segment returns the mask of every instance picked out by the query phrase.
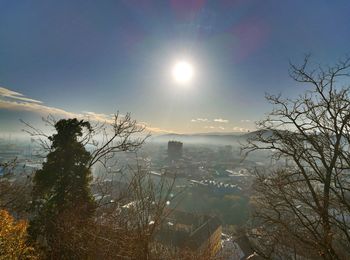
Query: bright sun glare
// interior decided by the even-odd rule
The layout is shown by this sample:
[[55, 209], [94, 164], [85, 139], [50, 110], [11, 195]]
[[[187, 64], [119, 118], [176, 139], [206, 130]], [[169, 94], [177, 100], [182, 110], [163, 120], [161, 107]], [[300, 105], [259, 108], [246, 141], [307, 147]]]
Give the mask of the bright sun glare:
[[174, 66], [172, 72], [172, 74], [176, 82], [184, 84], [190, 82], [193, 77], [193, 66], [189, 63], [185, 61], [178, 61]]

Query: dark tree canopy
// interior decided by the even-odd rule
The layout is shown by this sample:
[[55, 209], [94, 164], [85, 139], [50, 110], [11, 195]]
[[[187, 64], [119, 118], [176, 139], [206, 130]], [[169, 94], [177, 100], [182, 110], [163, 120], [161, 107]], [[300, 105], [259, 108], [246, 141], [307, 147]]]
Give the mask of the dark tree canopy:
[[[129, 151], [137, 151], [145, 141], [148, 135], [142, 135], [145, 127], [132, 120], [129, 113], [123, 116], [116, 113], [110, 122], [101, 123], [95, 122], [91, 124], [85, 120], [71, 119], [64, 119], [57, 121], [51, 116], [44, 120], [47, 125], [54, 127], [56, 133], [51, 136], [31, 125], [24, 122], [27, 127], [26, 131], [40, 144], [39, 156], [44, 156], [46, 159], [41, 170], [36, 171], [33, 181], [31, 216], [29, 231], [31, 239], [39, 243], [48, 259], [101, 259], [112, 255], [119, 259], [115, 252], [120, 252], [116, 237], [121, 237], [125, 243], [125, 238], [119, 232], [121, 227], [106, 225], [106, 234], [102, 232], [107, 218], [105, 210], [113, 206], [119, 208], [118, 199], [112, 199], [106, 207], [94, 199], [90, 192], [92, 183], [95, 187], [102, 187], [104, 183], [100, 178], [93, 179], [91, 171], [93, 166], [98, 164], [100, 168], [104, 170], [105, 174], [114, 174], [116, 157], [119, 152]], [[166, 199], [158, 202], [160, 208], [165, 205]], [[103, 187], [101, 196], [108, 195]], [[149, 195], [142, 198], [148, 201]], [[150, 193], [153, 187], [148, 187]], [[135, 214], [129, 218], [136, 218]], [[85, 149], [89, 146], [89, 151]]]
[[57, 227], [62, 216], [69, 211], [70, 214], [75, 211], [76, 217], [83, 221], [88, 219], [92, 216], [95, 207], [95, 203], [91, 195], [89, 185], [92, 179], [91, 172], [88, 166], [91, 160], [91, 154], [87, 151], [82, 143], [78, 140], [83, 134], [84, 128], [91, 132], [91, 127], [88, 121], [73, 119], [64, 119], [59, 121], [55, 124], [56, 134], [52, 135], [49, 139], [52, 143], [51, 150], [47, 156], [47, 160], [43, 163], [43, 167], [35, 173], [34, 179], [33, 196], [33, 205], [32, 209], [35, 217], [31, 222], [30, 231], [34, 239], [39, 235], [43, 236], [51, 247], [50, 242], [59, 233]]

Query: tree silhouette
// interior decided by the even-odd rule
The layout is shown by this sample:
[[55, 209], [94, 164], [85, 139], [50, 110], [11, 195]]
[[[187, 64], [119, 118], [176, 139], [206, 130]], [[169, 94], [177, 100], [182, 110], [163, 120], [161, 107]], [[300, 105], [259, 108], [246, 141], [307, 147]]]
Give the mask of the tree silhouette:
[[309, 56], [301, 66], [291, 65], [291, 77], [297, 82], [310, 86], [309, 90], [295, 99], [285, 98], [278, 96], [268, 96], [267, 99], [274, 105], [274, 109], [265, 119], [258, 123], [259, 131], [253, 135], [245, 148], [249, 152], [257, 150], [269, 150], [275, 162], [286, 161], [286, 165], [273, 164], [267, 172], [259, 170], [255, 187], [258, 228], [255, 234], [261, 250], [269, 258], [274, 254], [294, 253], [303, 256], [327, 259], [348, 259], [350, 254], [350, 183], [349, 179], [350, 159], [349, 147], [350, 143], [350, 88], [342, 86], [350, 75], [350, 58], [343, 60], [331, 67], [324, 67], [320, 66], [316, 69], [309, 69]]
[[[84, 129], [91, 133], [92, 129], [90, 123], [82, 120], [72, 119], [62, 119], [55, 124], [56, 133], [48, 138], [52, 143], [51, 150], [47, 156], [47, 160], [43, 163], [43, 167], [35, 173], [34, 180], [32, 210], [34, 217], [30, 223], [30, 233], [32, 238], [44, 240], [48, 247], [48, 251], [53, 252], [59, 251], [61, 255], [69, 255], [69, 251], [63, 247], [58, 248], [62, 219], [68, 212], [80, 221], [71, 222], [72, 225], [84, 225], [91, 217], [94, 212], [95, 207], [95, 203], [90, 193], [89, 185], [92, 179], [91, 172], [88, 166], [91, 160], [91, 154], [86, 150], [84, 146], [78, 139], [82, 137]], [[72, 226], [71, 229], [77, 228]], [[67, 229], [65, 232], [69, 233]]]
[[[65, 119], [57, 121], [51, 116], [43, 119], [46, 124], [55, 128], [56, 134], [49, 136], [43, 131], [23, 121], [27, 128], [25, 131], [39, 144], [40, 148], [37, 152], [39, 156], [46, 158], [42, 169], [36, 172], [33, 181], [31, 216], [29, 231], [32, 240], [37, 241], [44, 249], [48, 258], [57, 259], [89, 259], [94, 255], [99, 256], [109, 255], [110, 248], [104, 253], [105, 244], [107, 240], [102, 236], [95, 236], [101, 233], [101, 219], [98, 212], [101, 212], [101, 205], [93, 199], [90, 193], [90, 183], [92, 179], [91, 168], [96, 165], [107, 174], [114, 174], [116, 155], [121, 152], [136, 152], [142, 145], [149, 135], [143, 133], [145, 126], [132, 119], [129, 113], [123, 116], [116, 113], [110, 121], [103, 123], [95, 122], [91, 124], [87, 121], [75, 119]], [[94, 180], [94, 186], [100, 186], [99, 177]], [[103, 242], [101, 246], [96, 239], [101, 237]]]

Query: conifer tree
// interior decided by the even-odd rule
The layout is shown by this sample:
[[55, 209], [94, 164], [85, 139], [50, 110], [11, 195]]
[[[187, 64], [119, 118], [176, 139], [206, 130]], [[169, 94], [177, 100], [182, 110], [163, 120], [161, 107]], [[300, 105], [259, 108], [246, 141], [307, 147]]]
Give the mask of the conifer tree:
[[[34, 179], [32, 212], [33, 218], [30, 223], [30, 227], [29, 231], [33, 239], [38, 239], [46, 244], [51, 255], [63, 253], [69, 254], [68, 250], [64, 248], [60, 242], [63, 238], [63, 233], [65, 242], [71, 233], [75, 232], [82, 226], [86, 225], [94, 212], [95, 207], [95, 203], [90, 192], [89, 184], [92, 179], [90, 168], [88, 166], [91, 160], [91, 155], [85, 148], [83, 143], [79, 141], [85, 130], [91, 132], [92, 128], [88, 122], [82, 120], [72, 119], [64, 119], [59, 121], [54, 125], [57, 133], [49, 137], [51, 144], [51, 150], [48, 154], [42, 168], [35, 173]], [[69, 223], [69, 231], [63, 223]], [[67, 220], [67, 216], [74, 219]], [[61, 248], [57, 248], [59, 244]]]

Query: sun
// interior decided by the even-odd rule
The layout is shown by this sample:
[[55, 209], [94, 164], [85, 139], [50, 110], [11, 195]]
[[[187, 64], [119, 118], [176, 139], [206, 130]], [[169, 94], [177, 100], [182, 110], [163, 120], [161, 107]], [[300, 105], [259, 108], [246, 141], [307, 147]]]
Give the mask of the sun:
[[193, 66], [190, 63], [186, 61], [178, 61], [174, 66], [172, 72], [172, 74], [176, 82], [183, 84], [188, 83], [192, 80], [194, 72]]

